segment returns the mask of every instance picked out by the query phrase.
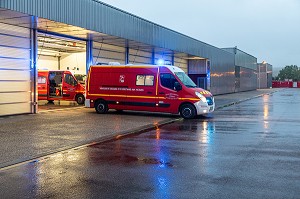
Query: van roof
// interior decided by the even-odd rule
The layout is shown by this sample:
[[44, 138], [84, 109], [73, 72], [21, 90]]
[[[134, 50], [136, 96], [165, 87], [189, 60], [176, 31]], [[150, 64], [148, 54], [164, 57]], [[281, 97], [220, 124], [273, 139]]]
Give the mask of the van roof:
[[174, 73], [175, 72], [185, 72], [182, 69], [176, 66], [168, 65], [159, 65], [143, 64], [128, 64], [126, 65], [93, 65], [90, 67], [129, 67], [136, 68], [141, 67], [141, 68], [145, 67], [152, 68], [165, 67], [167, 68]]

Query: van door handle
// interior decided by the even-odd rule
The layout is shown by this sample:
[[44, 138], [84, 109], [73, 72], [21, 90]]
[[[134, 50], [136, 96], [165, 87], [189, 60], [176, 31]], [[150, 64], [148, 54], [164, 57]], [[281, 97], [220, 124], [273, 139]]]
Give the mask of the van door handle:
[[67, 87], [65, 86], [62, 88], [67, 89]]
[[159, 92], [159, 94], [166, 94], [163, 92]]
[[147, 94], [152, 94], [152, 92], [148, 91]]

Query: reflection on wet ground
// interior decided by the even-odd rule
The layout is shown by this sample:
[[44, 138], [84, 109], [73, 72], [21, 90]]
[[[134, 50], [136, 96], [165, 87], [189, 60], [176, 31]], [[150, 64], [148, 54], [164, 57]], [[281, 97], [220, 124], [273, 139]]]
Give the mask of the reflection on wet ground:
[[47, 111], [52, 110], [62, 109], [77, 108], [83, 108], [84, 106], [85, 105], [80, 105], [74, 101], [63, 101], [59, 100], [51, 102], [49, 102], [46, 100], [39, 100], [38, 103], [38, 108], [39, 112]]
[[300, 90], [289, 89], [272, 95], [255, 99], [216, 111], [213, 115], [192, 120], [183, 120], [159, 127], [151, 131], [117, 138], [111, 141], [100, 143], [94, 143], [86, 147], [54, 154], [30, 163], [0, 171], [2, 196], [32, 198], [36, 197], [47, 198], [299, 198], [300, 182]]

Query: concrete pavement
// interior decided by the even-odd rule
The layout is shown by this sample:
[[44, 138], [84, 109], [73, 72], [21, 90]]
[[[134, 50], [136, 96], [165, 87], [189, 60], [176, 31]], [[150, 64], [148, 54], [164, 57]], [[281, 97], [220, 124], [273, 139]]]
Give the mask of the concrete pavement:
[[[122, 138], [100, 143], [96, 143], [77, 149], [73, 149], [47, 156], [1, 171], [0, 186], [2, 198], [181, 198], [274, 198], [299, 198], [300, 192], [300, 175], [299, 118], [300, 108], [299, 103], [300, 89], [287, 89], [282, 91], [260, 97], [230, 106], [220, 108], [212, 115], [192, 120], [179, 120], [171, 124], [161, 126], [153, 130], [138, 134], [133, 134]], [[244, 97], [249, 94], [243, 93]], [[226, 100], [231, 97], [227, 96]]]
[[[4, 168], [11, 165], [30, 160], [72, 148], [83, 146], [90, 143], [102, 141], [115, 138], [120, 136], [145, 130], [153, 129], [160, 125], [173, 122], [180, 119], [177, 115], [136, 112], [127, 112], [120, 114], [113, 111], [105, 115], [100, 115], [95, 113], [94, 109], [80, 108], [77, 107], [73, 109], [55, 110], [44, 110], [39, 114], [4, 117], [0, 118], [0, 128], [1, 134], [0, 141], [1, 143], [0, 148], [1, 152], [0, 157], [0, 168]], [[215, 96], [216, 109], [246, 100], [251, 98], [278, 91], [278, 89], [267, 89], [223, 95]]]

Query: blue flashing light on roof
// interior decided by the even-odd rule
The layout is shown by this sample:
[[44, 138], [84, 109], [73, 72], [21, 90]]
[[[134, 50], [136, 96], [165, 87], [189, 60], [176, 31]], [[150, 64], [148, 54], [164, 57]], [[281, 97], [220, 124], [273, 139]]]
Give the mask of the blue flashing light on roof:
[[157, 65], [164, 65], [164, 60], [163, 59], [159, 59], [157, 62]]

